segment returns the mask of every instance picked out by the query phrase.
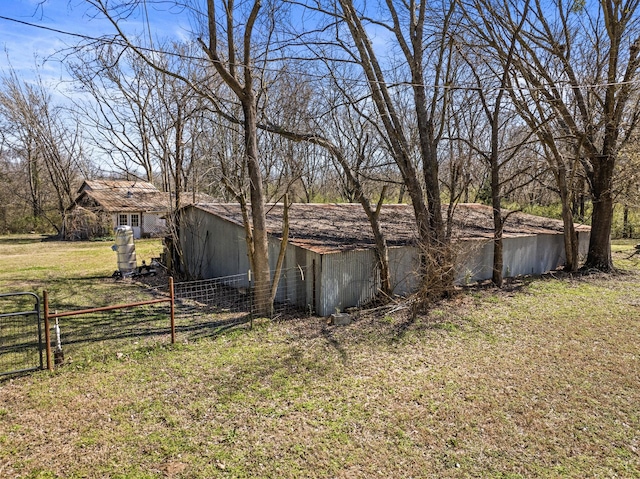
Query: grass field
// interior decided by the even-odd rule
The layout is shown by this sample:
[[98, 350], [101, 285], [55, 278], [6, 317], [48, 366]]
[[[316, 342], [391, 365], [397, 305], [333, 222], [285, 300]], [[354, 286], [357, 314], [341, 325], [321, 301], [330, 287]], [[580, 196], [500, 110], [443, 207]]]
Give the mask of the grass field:
[[[0, 477], [51, 478], [196, 478], [229, 477], [304, 478], [434, 477], [533, 478], [640, 477], [640, 257], [625, 259], [633, 251], [631, 242], [613, 247], [622, 274], [533, 278], [511, 283], [503, 290], [474, 287], [437, 306], [427, 315], [411, 319], [401, 305], [362, 315], [350, 326], [332, 327], [320, 318], [257, 322], [253, 330], [242, 329], [172, 346], [165, 344], [146, 345], [123, 353], [106, 350], [101, 360], [79, 368], [70, 363], [53, 373], [41, 372], [0, 382]], [[79, 305], [111, 298], [115, 255], [104, 243], [34, 243], [32, 238], [0, 240], [0, 291], [49, 289]], [[157, 242], [138, 244], [138, 257], [156, 256]], [[126, 296], [146, 293], [134, 284], [128, 284]]]

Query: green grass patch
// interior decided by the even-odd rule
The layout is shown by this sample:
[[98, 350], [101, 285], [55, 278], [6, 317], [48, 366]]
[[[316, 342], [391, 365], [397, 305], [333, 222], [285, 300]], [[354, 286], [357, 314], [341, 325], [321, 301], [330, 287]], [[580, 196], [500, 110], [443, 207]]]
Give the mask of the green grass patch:
[[[52, 374], [43, 372], [0, 382], [0, 474], [9, 477], [122, 478], [301, 477], [480, 477], [497, 478], [542, 477], [640, 477], [640, 402], [638, 345], [640, 341], [640, 267], [637, 259], [625, 259], [634, 244], [621, 242], [613, 247], [621, 274], [532, 278], [504, 291], [476, 288], [437, 305], [429, 315], [414, 317], [403, 315], [401, 309], [363, 314], [350, 326], [333, 327], [320, 318], [303, 318], [277, 322], [266, 321], [251, 330], [245, 328], [171, 346], [165, 340], [147, 342], [132, 337], [114, 347], [97, 345], [91, 360], [68, 364]], [[89, 283], [98, 282], [93, 291], [99, 299], [112, 283], [83, 268], [49, 281], [42, 270], [31, 271], [37, 284], [55, 285], [71, 305], [78, 294], [90, 299]], [[82, 254], [101, 254], [82, 243], [74, 255], [85, 266]]]

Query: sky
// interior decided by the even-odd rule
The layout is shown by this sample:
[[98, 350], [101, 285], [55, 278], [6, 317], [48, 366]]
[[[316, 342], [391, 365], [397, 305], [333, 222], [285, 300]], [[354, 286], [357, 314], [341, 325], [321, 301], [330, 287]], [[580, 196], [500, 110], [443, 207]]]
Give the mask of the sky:
[[[36, 66], [45, 83], [67, 79], [67, 75], [59, 52], [77, 43], [81, 38], [51, 30], [54, 30], [93, 37], [113, 33], [113, 27], [104, 19], [95, 17], [87, 4], [81, 0], [3, 0], [0, 9], [0, 46], [2, 50], [0, 57], [0, 73], [4, 75], [12, 68], [22, 78], [35, 77]], [[163, 35], [179, 35], [184, 37], [188, 29], [187, 19], [184, 15], [178, 16], [169, 12], [149, 8], [149, 14], [152, 18], [151, 25]], [[128, 32], [141, 32], [144, 26], [139, 17], [132, 18], [123, 25]]]

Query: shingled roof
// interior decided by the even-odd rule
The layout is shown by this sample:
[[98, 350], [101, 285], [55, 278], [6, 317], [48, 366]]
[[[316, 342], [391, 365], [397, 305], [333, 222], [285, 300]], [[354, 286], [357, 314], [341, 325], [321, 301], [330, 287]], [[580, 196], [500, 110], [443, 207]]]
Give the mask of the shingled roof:
[[[89, 199], [107, 213], [126, 212], [165, 212], [171, 207], [174, 200], [169, 192], [160, 192], [152, 183], [136, 180], [85, 180], [78, 191], [79, 194], [74, 203], [79, 204], [86, 204]], [[193, 203], [193, 193], [183, 193], [182, 205]], [[196, 201], [212, 201], [211, 197], [204, 194], [196, 194]]]
[[[289, 212], [289, 241], [293, 244], [318, 252], [335, 252], [344, 250], [363, 249], [371, 248], [374, 244], [373, 236], [367, 218], [359, 204], [293, 204]], [[492, 208], [486, 205], [474, 204], [458, 204], [453, 219], [453, 236], [457, 239], [489, 239], [493, 238]], [[387, 204], [382, 207], [380, 214], [381, 227], [390, 246], [399, 246], [413, 243], [416, 238], [416, 227], [412, 205]], [[504, 228], [504, 237], [540, 234], [562, 234], [564, 225], [558, 220], [517, 212], [510, 214]], [[215, 204], [197, 204], [192, 206], [225, 219], [235, 224], [242, 225], [242, 215], [238, 204]], [[270, 204], [267, 209], [267, 229], [272, 236], [280, 237], [282, 229], [283, 208], [282, 204]], [[577, 229], [588, 228], [580, 225]]]

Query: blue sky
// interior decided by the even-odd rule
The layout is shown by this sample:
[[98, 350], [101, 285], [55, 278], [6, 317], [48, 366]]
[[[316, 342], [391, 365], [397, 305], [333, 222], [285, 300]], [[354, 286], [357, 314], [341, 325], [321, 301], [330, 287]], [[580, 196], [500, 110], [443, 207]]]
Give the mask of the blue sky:
[[[4, 0], [0, 9], [0, 16], [18, 20], [14, 21], [0, 18], [0, 46], [3, 50], [0, 56], [0, 70], [6, 73], [10, 66], [21, 76], [26, 77], [32, 76], [37, 64], [43, 79], [62, 79], [66, 77], [65, 69], [59, 60], [58, 52], [78, 42], [79, 38], [54, 32], [40, 27], [44, 27], [67, 32], [95, 37], [113, 32], [113, 28], [106, 20], [99, 18], [92, 18], [92, 13], [87, 4], [81, 0], [47, 0], [43, 3], [39, 0]], [[148, 13], [152, 17], [151, 26], [165, 35], [185, 35], [188, 25], [185, 15], [178, 16], [150, 8]], [[140, 18], [132, 18], [124, 25], [128, 32], [140, 32], [144, 28]], [[33, 25], [18, 23], [25, 22]]]

